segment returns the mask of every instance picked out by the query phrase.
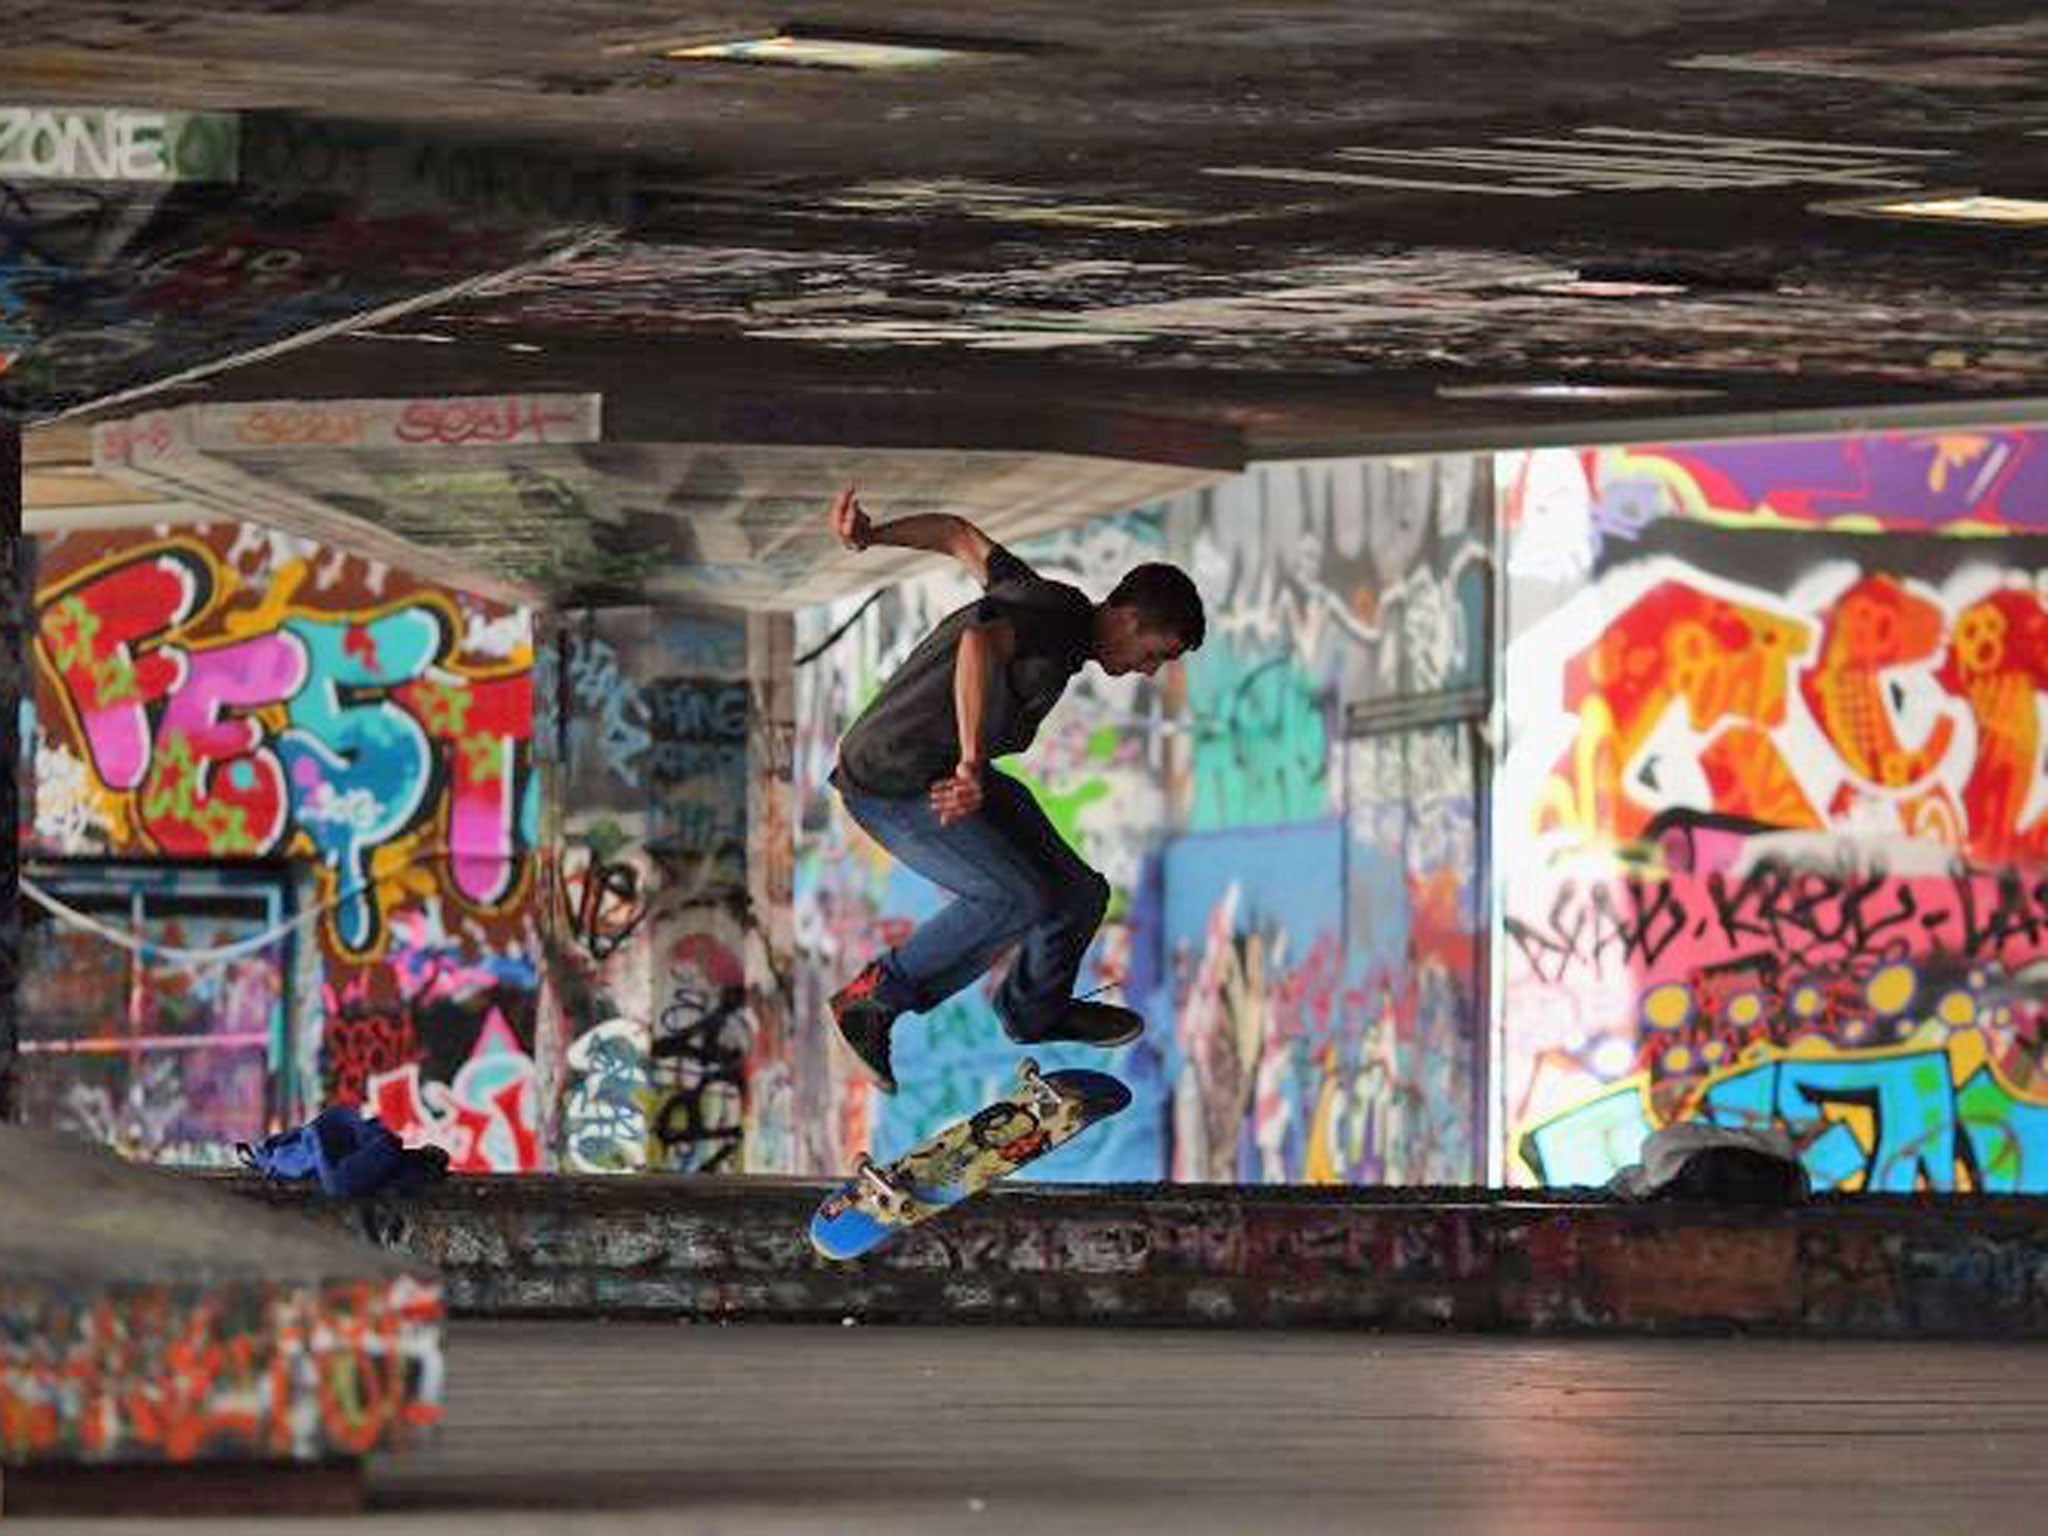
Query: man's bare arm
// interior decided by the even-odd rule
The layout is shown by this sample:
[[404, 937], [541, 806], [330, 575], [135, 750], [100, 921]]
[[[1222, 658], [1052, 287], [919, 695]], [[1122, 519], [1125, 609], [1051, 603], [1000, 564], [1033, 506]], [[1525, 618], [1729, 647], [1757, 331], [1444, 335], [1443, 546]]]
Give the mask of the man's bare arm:
[[954, 678], [954, 694], [960, 754], [955, 772], [931, 787], [930, 800], [944, 826], [977, 812], [982, 802], [986, 752], [982, 737], [992, 668], [1015, 655], [1017, 633], [1008, 619], [964, 628], [957, 645]]
[[847, 547], [858, 550], [877, 544], [928, 550], [952, 555], [985, 587], [988, 579], [988, 558], [995, 545], [980, 529], [966, 519], [947, 513], [917, 514], [880, 524], [872, 524], [850, 486], [836, 498], [831, 515], [834, 532]]

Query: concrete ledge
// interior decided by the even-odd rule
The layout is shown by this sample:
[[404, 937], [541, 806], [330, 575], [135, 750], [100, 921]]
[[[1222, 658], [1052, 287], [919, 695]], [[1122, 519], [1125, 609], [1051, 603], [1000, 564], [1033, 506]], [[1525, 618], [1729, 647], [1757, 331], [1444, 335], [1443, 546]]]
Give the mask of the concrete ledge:
[[812, 1253], [804, 1229], [827, 1184], [767, 1179], [499, 1176], [457, 1179], [405, 1202], [331, 1205], [295, 1189], [229, 1180], [251, 1199], [321, 1211], [327, 1219], [442, 1271], [450, 1310], [466, 1315], [680, 1315], [703, 1319], [1257, 1326], [1320, 1325], [1545, 1332], [1741, 1331], [1832, 1336], [2048, 1337], [2048, 1201], [2009, 1197], [1824, 1197], [1796, 1210], [1621, 1204], [1589, 1197], [1480, 1190], [1250, 1189], [1214, 1186], [1016, 1186], [993, 1192], [857, 1264], [831, 1265]]
[[414, 1442], [440, 1416], [442, 1297], [431, 1269], [284, 1212], [266, 1211], [188, 1177], [131, 1164], [87, 1142], [0, 1125], [0, 1462], [7, 1470], [0, 1494], [11, 1506], [34, 1505], [52, 1468], [136, 1471], [126, 1482], [102, 1477], [92, 1485], [114, 1494], [151, 1484], [138, 1467], [174, 1464], [194, 1470], [172, 1480], [183, 1489], [208, 1483], [204, 1469], [343, 1465]]

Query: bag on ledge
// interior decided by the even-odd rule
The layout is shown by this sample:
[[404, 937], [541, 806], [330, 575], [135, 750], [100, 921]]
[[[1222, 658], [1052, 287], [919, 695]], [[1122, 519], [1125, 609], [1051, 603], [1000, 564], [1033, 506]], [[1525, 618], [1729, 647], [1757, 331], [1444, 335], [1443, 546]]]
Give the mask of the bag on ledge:
[[327, 1108], [304, 1126], [272, 1135], [259, 1144], [235, 1143], [243, 1164], [267, 1177], [289, 1182], [316, 1179], [325, 1195], [347, 1198], [389, 1192], [404, 1194], [447, 1176], [449, 1155], [439, 1147], [407, 1149], [387, 1126], [346, 1104]]
[[1781, 1129], [1756, 1130], [1697, 1122], [1678, 1122], [1656, 1131], [1643, 1142], [1639, 1162], [1619, 1171], [1607, 1186], [1609, 1192], [1626, 1199], [1657, 1199], [1757, 1205], [1792, 1205], [1807, 1199], [1811, 1183], [1789, 1135]]

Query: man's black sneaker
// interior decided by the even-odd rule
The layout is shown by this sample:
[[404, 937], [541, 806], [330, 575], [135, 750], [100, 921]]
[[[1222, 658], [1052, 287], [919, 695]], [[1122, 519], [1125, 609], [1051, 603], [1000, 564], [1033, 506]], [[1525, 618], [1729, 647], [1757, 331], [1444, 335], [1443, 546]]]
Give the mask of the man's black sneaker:
[[891, 1066], [890, 1032], [898, 1012], [882, 1003], [878, 995], [881, 977], [878, 963], [872, 963], [830, 999], [829, 1007], [839, 1033], [872, 1080], [884, 1093], [893, 1094], [898, 1090]]
[[1140, 1013], [1126, 1007], [1089, 1001], [1072, 1001], [1058, 1019], [1029, 1035], [1004, 1025], [1011, 1038], [1021, 1044], [1069, 1042], [1104, 1048], [1119, 1046], [1135, 1040], [1143, 1033], [1144, 1022]]

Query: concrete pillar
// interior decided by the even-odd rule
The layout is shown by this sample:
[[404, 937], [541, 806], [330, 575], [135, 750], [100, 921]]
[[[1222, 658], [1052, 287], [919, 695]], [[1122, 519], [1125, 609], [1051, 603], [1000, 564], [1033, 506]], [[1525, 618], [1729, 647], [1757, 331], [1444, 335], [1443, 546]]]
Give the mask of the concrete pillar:
[[793, 906], [795, 795], [793, 780], [795, 717], [794, 620], [789, 612], [748, 614], [748, 752], [747, 881], [750, 917], [745, 960], [751, 1026], [745, 1099], [747, 1172], [789, 1174], [797, 1171], [793, 1049], [795, 956]]
[[563, 983], [574, 963], [562, 917], [565, 910], [563, 848], [569, 718], [566, 628], [560, 611], [549, 606], [533, 612], [533, 721], [530, 746], [532, 769], [539, 781], [539, 819], [532, 898], [536, 906], [536, 939], [540, 949], [533, 1052], [544, 1168], [555, 1171], [563, 1166], [562, 1102], [567, 1080], [567, 1055], [573, 1033], [568, 1021]]
[[543, 776], [544, 954], [536, 1049], [550, 1144], [563, 1171], [790, 1172], [796, 1161], [791, 1055], [795, 963], [791, 888], [794, 866], [794, 624], [791, 615], [730, 610], [621, 608], [546, 615], [537, 638], [535, 761]]
[[0, 853], [0, 1118], [11, 1118], [13, 1112], [14, 1066], [18, 1033], [18, 985], [21, 925], [20, 920], [19, 852], [23, 810], [19, 765], [21, 750], [19, 731], [20, 704], [28, 689], [25, 642], [31, 599], [26, 587], [30, 577], [22, 533], [20, 436], [18, 426], [0, 419], [0, 590], [6, 597], [0, 604], [0, 762], [7, 770], [0, 774], [0, 828], [5, 832]]

